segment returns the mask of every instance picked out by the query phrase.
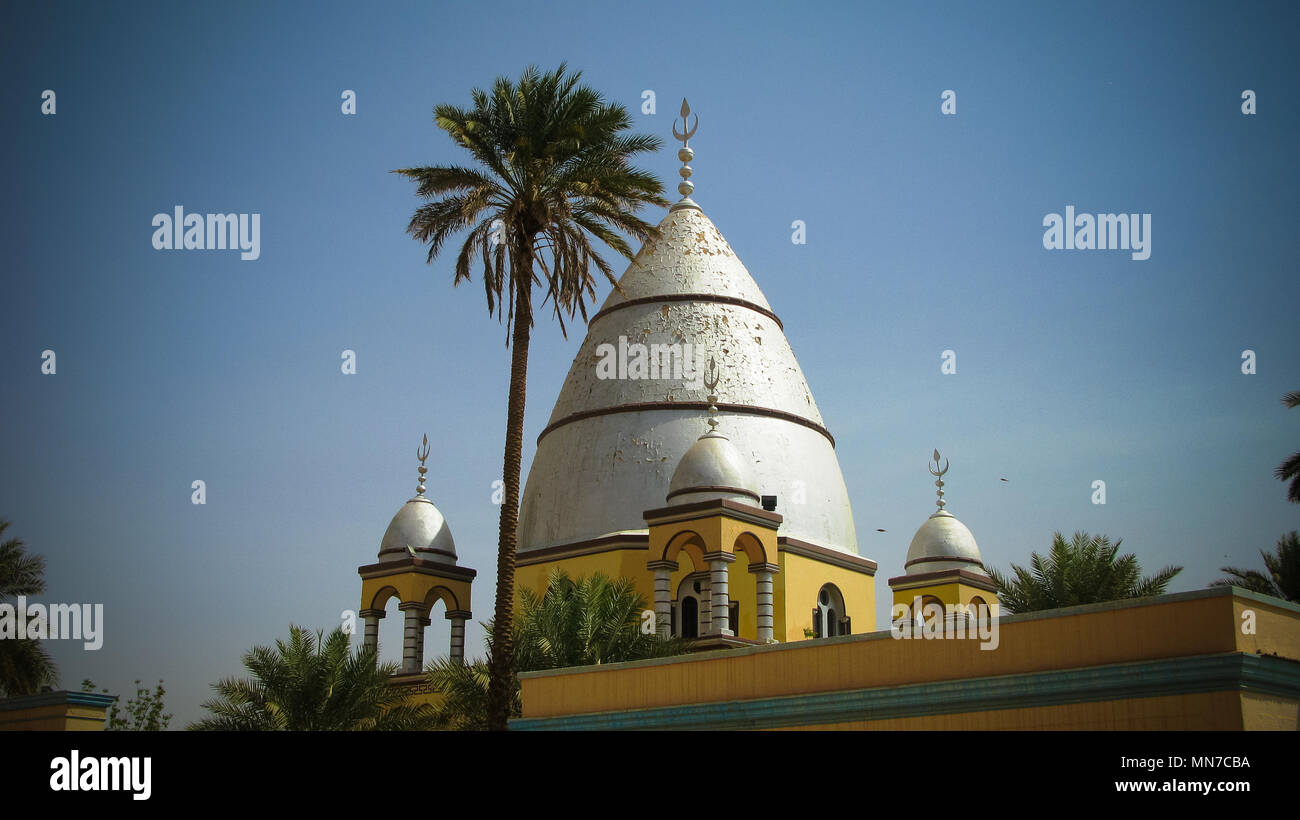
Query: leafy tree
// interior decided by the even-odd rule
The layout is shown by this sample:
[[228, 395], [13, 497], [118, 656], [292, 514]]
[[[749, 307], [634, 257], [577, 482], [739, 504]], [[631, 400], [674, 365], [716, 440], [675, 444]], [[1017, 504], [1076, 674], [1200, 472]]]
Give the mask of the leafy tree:
[[262, 731], [267, 730], [411, 730], [432, 728], [434, 711], [426, 704], [406, 704], [406, 695], [388, 685], [388, 678], [397, 671], [396, 663], [377, 664], [376, 649], [364, 646], [352, 653], [348, 635], [336, 627], [327, 637], [319, 630], [314, 637], [306, 630], [291, 624], [289, 641], [277, 640], [275, 649], [259, 645], [245, 654], [242, 660], [251, 677], [243, 679], [225, 678], [212, 686], [219, 697], [203, 704], [213, 715], [188, 726], [192, 730]]
[[1293, 531], [1278, 538], [1274, 554], [1260, 550], [1268, 575], [1255, 570], [1221, 566], [1220, 570], [1230, 576], [1215, 582], [1210, 586], [1236, 586], [1289, 601], [1300, 602], [1300, 531]]
[[[1276, 478], [1282, 481], [1290, 481], [1287, 498], [1291, 503], [1300, 503], [1300, 452], [1296, 452], [1282, 462], [1275, 471]], [[1294, 408], [1300, 405], [1300, 391], [1294, 391], [1283, 395], [1282, 402], [1287, 408]]]
[[[166, 729], [172, 717], [171, 713], [164, 713], [164, 702], [165, 690], [161, 679], [153, 692], [140, 686], [140, 681], [136, 680], [137, 691], [135, 697], [128, 700], [125, 709], [120, 709], [116, 701], [110, 706], [106, 729], [120, 731], [161, 731]], [[89, 678], [82, 681], [82, 692], [93, 692], [96, 686]], [[102, 689], [102, 693], [109, 694], [109, 689]]]
[[[521, 714], [517, 672], [624, 661], [680, 654], [688, 649], [691, 642], [642, 632], [642, 614], [647, 604], [629, 579], [612, 580], [599, 573], [575, 581], [557, 568], [551, 571], [546, 592], [541, 596], [526, 588], [521, 594], [521, 609], [515, 626], [510, 708], [512, 718]], [[488, 729], [489, 662], [479, 660], [463, 666], [444, 658], [427, 668], [430, 685], [446, 699], [437, 707], [439, 727], [464, 730]], [[492, 656], [491, 632], [489, 628], [488, 657]]]
[[[12, 697], [33, 694], [46, 685], [58, 685], [57, 667], [39, 641], [20, 636], [0, 640], [0, 695]], [[26, 544], [16, 537], [3, 539], [3, 535], [12, 522], [0, 518], [0, 603], [21, 596], [37, 595], [45, 591], [44, 577], [45, 561], [41, 556], [26, 554]]]
[[1163, 594], [1170, 580], [1181, 571], [1182, 567], [1168, 566], [1152, 576], [1143, 579], [1137, 557], [1132, 554], [1118, 555], [1122, 538], [1112, 544], [1107, 536], [1076, 532], [1068, 542], [1058, 531], [1047, 557], [1032, 552], [1029, 570], [1012, 563], [1012, 574], [1008, 576], [990, 568], [990, 575], [996, 583], [1000, 604], [1006, 611], [1020, 613]]
[[406, 232], [429, 247], [427, 260], [431, 263], [451, 236], [468, 230], [455, 264], [454, 285], [471, 279], [471, 267], [481, 265], [488, 312], [504, 319], [512, 351], [503, 468], [504, 495], [500, 513], [492, 679], [492, 728], [506, 729], [512, 650], [514, 580], [527, 370], [535, 285], [543, 287], [541, 305], [549, 301], [564, 333], [564, 315], [587, 314], [586, 299], [595, 297], [593, 265], [613, 283], [613, 270], [592, 245], [593, 238], [631, 260], [633, 252], [619, 231], [644, 241], [658, 231], [635, 214], [645, 204], [666, 205], [661, 182], [652, 173], [634, 168], [629, 161], [638, 154], [657, 150], [662, 142], [657, 137], [627, 134], [632, 120], [623, 106], [605, 101], [594, 89], [578, 85], [580, 73], [567, 74], [565, 64], [546, 75], [530, 66], [517, 82], [499, 77], [490, 91], [472, 90], [473, 109], [438, 104], [434, 111], [436, 124], [473, 157], [475, 168], [452, 165], [400, 169], [396, 171], [417, 183], [416, 195], [429, 202], [415, 210]]

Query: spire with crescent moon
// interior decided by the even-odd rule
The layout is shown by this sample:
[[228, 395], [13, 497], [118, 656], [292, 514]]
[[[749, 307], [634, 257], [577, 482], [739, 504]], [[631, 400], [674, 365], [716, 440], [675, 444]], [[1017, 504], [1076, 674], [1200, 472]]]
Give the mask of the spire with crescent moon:
[[939, 468], [940, 456], [939, 450], [935, 449], [933, 455], [934, 466], [929, 469], [930, 474], [936, 477], [937, 499], [938, 510], [943, 512], [945, 505], [943, 488], [945, 484], [941, 477], [949, 470], [949, 464], [948, 459], [944, 458], [944, 466]]
[[689, 163], [694, 157], [694, 151], [689, 146], [689, 139], [694, 136], [698, 128], [698, 114], [695, 114], [694, 125], [690, 123], [691, 110], [687, 100], [683, 98], [680, 114], [682, 122], [682, 129], [679, 133], [676, 121], [674, 120], [672, 131], [674, 137], [683, 143], [678, 152], [678, 158], [684, 164], [678, 172], [682, 179], [678, 186], [678, 190], [682, 197], [680, 201], [672, 206], [671, 210], [677, 210], [683, 208], [700, 208], [690, 197], [695, 185], [690, 180], [693, 170]]
[[423, 437], [422, 444], [417, 450], [417, 457], [420, 463], [418, 470], [419, 474], [418, 484], [416, 493], [417, 497], [423, 497], [426, 491], [425, 485], [427, 470], [425, 463], [430, 453], [428, 442], [426, 433]]

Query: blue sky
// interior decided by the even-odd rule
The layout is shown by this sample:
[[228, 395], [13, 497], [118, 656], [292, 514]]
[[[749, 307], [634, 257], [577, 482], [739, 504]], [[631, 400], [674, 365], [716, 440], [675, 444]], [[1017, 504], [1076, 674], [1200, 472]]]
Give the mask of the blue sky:
[[[285, 634], [289, 622], [327, 628], [358, 601], [357, 565], [372, 562], [387, 521], [415, 487], [414, 450], [423, 432], [431, 437], [429, 493], [450, 521], [463, 563], [477, 568], [475, 618], [491, 616], [497, 537], [491, 485], [500, 468], [508, 371], [503, 327], [488, 317], [478, 284], [452, 289], [449, 257], [430, 266], [403, 228], [418, 201], [393, 168], [465, 161], [430, 119], [435, 103], [468, 104], [470, 88], [563, 60], [634, 113], [637, 129], [667, 138], [682, 95], [699, 114], [694, 197], [723, 232], [779, 314], [837, 445], [864, 555], [879, 561], [877, 621], [887, 618], [887, 578], [900, 573], [909, 538], [934, 507], [925, 461], [936, 446], [949, 458], [948, 507], [974, 531], [988, 564], [1004, 568], [1048, 547], [1055, 529], [1121, 536], [1147, 569], [1183, 565], [1172, 591], [1204, 587], [1224, 564], [1251, 565], [1300, 519], [1271, 470], [1300, 444], [1300, 411], [1283, 408], [1280, 395], [1299, 388], [1296, 251], [1299, 14], [1285, 4], [707, 4], [628, 4], [350, 4], [23, 4], [3, 33], [5, 126], [4, 319], [0, 326], [0, 516], [48, 563], [46, 600], [105, 604], [104, 649], [52, 644], [68, 689], [87, 677], [127, 695], [133, 679], [166, 679], [175, 727], [199, 717], [212, 680], [241, 672], [240, 653]], [[152, 217], [179, 204], [193, 212], [261, 213], [261, 258], [245, 263], [234, 252], [154, 251]], [[1134, 262], [1126, 252], [1044, 250], [1042, 218], [1069, 205], [1086, 212], [1152, 213], [1152, 258]], [[532, 347], [524, 470], [581, 338], [541, 320]], [[678, 166], [670, 146], [645, 163], [671, 186]], [[445, 652], [447, 625], [438, 618], [425, 645]], [[357, 91], [357, 116], [340, 114], [342, 90]], [[357, 375], [340, 374], [342, 350], [357, 351]], [[939, 113], [944, 89], [957, 91], [957, 115]], [[194, 479], [207, 482], [207, 505], [189, 503]], [[940, 374], [942, 350], [957, 352], [957, 374]], [[57, 92], [57, 114], [41, 115], [42, 90]], [[40, 374], [44, 349], [57, 352], [57, 375]], [[1258, 114], [1241, 114], [1242, 90], [1257, 93]], [[790, 243], [794, 219], [806, 221], [807, 245]], [[657, 93], [657, 114], [639, 112], [644, 89]], [[1091, 504], [1093, 480], [1107, 482], [1107, 504]], [[1257, 352], [1257, 374], [1240, 372], [1244, 349]]]

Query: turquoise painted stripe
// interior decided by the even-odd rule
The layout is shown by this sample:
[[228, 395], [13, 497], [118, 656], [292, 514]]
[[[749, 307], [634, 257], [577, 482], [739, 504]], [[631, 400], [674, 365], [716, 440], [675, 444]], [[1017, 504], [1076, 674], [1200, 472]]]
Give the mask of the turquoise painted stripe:
[[513, 719], [509, 728], [517, 730], [697, 730], [775, 728], [853, 721], [901, 718], [1232, 690], [1244, 690], [1300, 699], [1300, 663], [1275, 657], [1250, 655], [1236, 652], [1096, 667], [782, 697], [544, 718]]

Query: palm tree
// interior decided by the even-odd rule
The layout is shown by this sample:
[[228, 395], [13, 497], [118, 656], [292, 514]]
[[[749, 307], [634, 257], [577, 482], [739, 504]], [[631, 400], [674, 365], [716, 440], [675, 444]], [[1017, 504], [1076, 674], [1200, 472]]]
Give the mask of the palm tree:
[[[521, 610], [515, 624], [509, 704], [511, 717], [521, 715], [518, 672], [659, 657], [683, 653], [691, 642], [641, 632], [641, 615], [646, 603], [627, 577], [612, 581], [599, 573], [574, 581], [556, 567], [549, 576], [546, 593], [540, 596], [528, 588], [521, 592]], [[426, 668], [431, 687], [445, 696], [437, 708], [439, 729], [479, 730], [488, 728], [489, 663], [481, 660], [463, 666], [444, 658]], [[487, 644], [488, 658], [492, 658], [492, 630], [489, 624]]]
[[1152, 576], [1143, 578], [1136, 556], [1132, 554], [1118, 555], [1122, 538], [1112, 544], [1107, 536], [1091, 536], [1084, 532], [1076, 532], [1069, 542], [1057, 531], [1048, 557], [1032, 552], [1030, 570], [1011, 564], [1014, 578], [1003, 575], [993, 568], [989, 572], [996, 585], [1001, 606], [1009, 612], [1020, 613], [1163, 594], [1170, 580], [1181, 571], [1182, 567], [1168, 566]]
[[[0, 695], [13, 697], [36, 693], [43, 685], [57, 685], [57, 668], [41, 643], [23, 636], [0, 640]], [[43, 593], [45, 589], [44, 574], [45, 562], [43, 557], [25, 554], [26, 546], [19, 538], [2, 539], [11, 522], [0, 518], [0, 600]]]
[[[1279, 480], [1284, 481], [1290, 480], [1287, 497], [1291, 503], [1300, 503], [1300, 451], [1292, 455], [1276, 468], [1275, 475]], [[1293, 391], [1284, 395], [1282, 399], [1283, 404], [1290, 409], [1300, 406], [1300, 391]]]
[[581, 73], [567, 74], [565, 64], [546, 75], [529, 66], [517, 83], [498, 77], [491, 91], [472, 90], [473, 109], [437, 105], [434, 122], [471, 155], [478, 168], [449, 165], [395, 170], [417, 183], [416, 195], [427, 201], [412, 216], [406, 232], [429, 247], [427, 261], [431, 264], [448, 238], [468, 229], [455, 264], [454, 285], [471, 279], [471, 266], [481, 265], [489, 315], [504, 316], [508, 345], [513, 344], [502, 479], [504, 490], [500, 514], [492, 685], [492, 727], [504, 731], [507, 723], [519, 493], [529, 342], [533, 321], [533, 287], [545, 285], [541, 305], [550, 300], [565, 335], [564, 314], [587, 317], [586, 300], [595, 296], [592, 264], [614, 283], [613, 270], [590, 243], [593, 237], [630, 260], [634, 254], [619, 230], [643, 241], [657, 234], [657, 228], [635, 216], [642, 204], [666, 205], [659, 179], [630, 165], [630, 158], [662, 146], [657, 137], [625, 134], [632, 122], [624, 106], [605, 102], [595, 90], [577, 84]]
[[260, 731], [355, 730], [415, 730], [432, 728], [433, 710], [426, 704], [406, 704], [406, 694], [388, 685], [388, 678], [398, 670], [395, 664], [376, 664], [376, 649], [364, 645], [355, 653], [351, 653], [348, 635], [338, 627], [326, 637], [291, 624], [289, 641], [277, 640], [275, 649], [259, 645], [245, 654], [242, 662], [252, 677], [243, 679], [225, 678], [212, 686], [219, 697], [202, 705], [213, 715], [188, 726], [192, 730]]
[[643, 632], [641, 613], [646, 610], [646, 602], [628, 577], [612, 580], [598, 572], [575, 581], [559, 568], [552, 568], [543, 596], [530, 589], [522, 590], [520, 621], [516, 636], [517, 669], [524, 671], [610, 663], [678, 654], [686, 650], [687, 643], [677, 638], [662, 639], [654, 632]]
[[1260, 550], [1268, 575], [1255, 570], [1221, 566], [1220, 570], [1231, 576], [1215, 582], [1210, 586], [1236, 586], [1289, 601], [1300, 602], [1300, 531], [1293, 531], [1278, 538], [1274, 554]]

